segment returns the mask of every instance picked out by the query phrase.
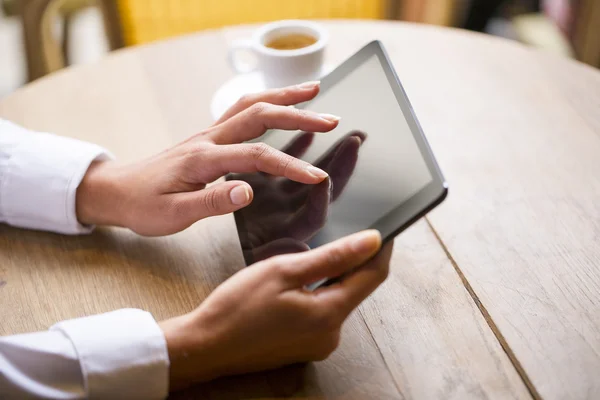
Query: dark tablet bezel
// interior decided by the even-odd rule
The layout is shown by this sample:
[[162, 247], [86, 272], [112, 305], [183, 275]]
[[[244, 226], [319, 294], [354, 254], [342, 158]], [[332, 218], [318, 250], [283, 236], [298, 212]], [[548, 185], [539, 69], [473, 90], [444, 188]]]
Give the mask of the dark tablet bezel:
[[[376, 40], [368, 44], [355, 54], [356, 58], [349, 66], [355, 68], [364, 62], [374, 54], [377, 56], [383, 68], [391, 88], [396, 98], [431, 175], [432, 181], [419, 191], [386, 215], [374, 223], [371, 227], [380, 231], [384, 242], [391, 240], [442, 202], [448, 194], [448, 186], [415, 114], [414, 110], [389, 58], [381, 42]], [[347, 74], [349, 71], [341, 72]]]
[[[432, 178], [431, 182], [408, 199], [367, 228], [376, 229], [381, 233], [383, 242], [388, 242], [415, 222], [424, 216], [444, 200], [448, 192], [448, 186], [444, 178], [402, 85], [381, 42], [376, 40], [369, 43], [327, 75], [321, 79], [321, 85], [320, 93], [324, 93], [373, 56], [377, 56], [384, 71], [390, 86], [395, 96]], [[235, 220], [241, 240], [246, 234], [245, 223], [239, 214], [235, 212]], [[297, 106], [299, 108], [305, 108], [310, 105], [310, 101]], [[269, 134], [268, 132], [257, 140], [263, 141]], [[246, 259], [247, 265], [254, 261]], [[394, 185], [392, 180], [389, 185]]]

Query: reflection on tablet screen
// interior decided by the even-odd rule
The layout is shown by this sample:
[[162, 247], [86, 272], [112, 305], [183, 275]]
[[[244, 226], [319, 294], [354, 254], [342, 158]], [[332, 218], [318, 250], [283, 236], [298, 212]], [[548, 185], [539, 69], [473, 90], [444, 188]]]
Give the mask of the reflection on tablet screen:
[[430, 183], [433, 179], [377, 55], [372, 55], [342, 79], [317, 96], [306, 109], [341, 116], [339, 127], [328, 133], [291, 132], [272, 130], [259, 139], [272, 146], [316, 165], [329, 173], [330, 177], [319, 185], [305, 185], [261, 174], [238, 174], [230, 178], [246, 180], [254, 188], [254, 199], [251, 205], [237, 212], [236, 219], [247, 263], [255, 262], [276, 254], [300, 251], [316, 247], [355, 232], [368, 228]]

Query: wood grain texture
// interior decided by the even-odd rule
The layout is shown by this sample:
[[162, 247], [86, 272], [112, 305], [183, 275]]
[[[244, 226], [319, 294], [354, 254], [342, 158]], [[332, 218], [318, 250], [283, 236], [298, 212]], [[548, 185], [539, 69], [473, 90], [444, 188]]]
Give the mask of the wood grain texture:
[[[361, 306], [361, 312], [404, 398], [417, 399], [494, 399], [498, 398], [529, 399], [531, 396], [483, 317], [461, 282], [445, 253], [440, 247], [431, 245], [436, 239], [426, 222], [421, 221], [396, 239], [392, 261], [393, 265], [387, 283]], [[421, 384], [425, 376], [428, 384]]]
[[[184, 398], [420, 398], [439, 397], [470, 398], [528, 398], [528, 393], [493, 334], [497, 334], [534, 390], [549, 398], [593, 397], [598, 386], [598, 288], [596, 229], [599, 147], [598, 74], [592, 70], [495, 39], [454, 30], [388, 22], [343, 22], [327, 23], [332, 36], [327, 56], [332, 63], [340, 62], [369, 40], [382, 39], [452, 187], [449, 200], [431, 215], [435, 234], [423, 223], [406, 232], [397, 241], [390, 280], [346, 324], [341, 348], [326, 362], [217, 381], [178, 396]], [[242, 266], [232, 218], [227, 216], [198, 223], [179, 235], [146, 240], [121, 229], [101, 229], [87, 237], [67, 237], [0, 227], [0, 335], [46, 328], [58, 320], [130, 306], [148, 309], [159, 319], [185, 312], [196, 306], [212, 289]], [[210, 124], [209, 104], [213, 91], [232, 75], [225, 63], [227, 42], [250, 33], [251, 28], [240, 26], [116, 52], [101, 63], [72, 68], [41, 79], [0, 101], [0, 115], [32, 128], [93, 141], [107, 147], [125, 162], [153, 154]], [[448, 251], [480, 304], [472, 302], [444, 249]], [[486, 322], [477, 306], [486, 308]]]
[[418, 66], [406, 61], [402, 66], [408, 92], [451, 186], [451, 193], [446, 204], [431, 214], [429, 219], [491, 319], [499, 337], [504, 340], [536, 392], [545, 399], [596, 398], [600, 395], [600, 281], [600, 245], [598, 241], [600, 192], [600, 74], [590, 67], [529, 50], [507, 42], [476, 37], [468, 42], [447, 40], [433, 52], [423, 52]]

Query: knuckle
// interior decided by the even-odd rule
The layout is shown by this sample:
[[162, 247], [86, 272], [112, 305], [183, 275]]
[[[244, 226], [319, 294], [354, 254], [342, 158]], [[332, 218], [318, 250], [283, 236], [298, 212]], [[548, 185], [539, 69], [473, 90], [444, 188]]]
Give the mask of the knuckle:
[[209, 213], [213, 213], [218, 211], [219, 209], [219, 203], [220, 205], [219, 197], [217, 192], [210, 190], [212, 191], [207, 191], [207, 192], [203, 198], [204, 206]]
[[295, 94], [295, 88], [293, 87], [288, 87], [290, 86], [279, 89], [279, 95], [283, 98], [287, 98]]
[[290, 168], [290, 167], [294, 161], [294, 159], [288, 156], [286, 156], [282, 154], [280, 154], [277, 167], [278, 174], [282, 176], [285, 176]]
[[208, 148], [211, 146], [217, 146], [210, 142], [205, 140], [199, 140], [197, 141], [188, 143], [186, 146], [182, 147], [175, 157], [173, 167], [168, 176], [172, 185], [179, 185], [183, 184], [187, 186], [189, 182], [195, 182], [204, 179], [207, 170], [204, 166], [211, 153], [214, 149]]
[[[177, 230], [186, 227], [190, 225], [190, 211], [189, 204], [176, 199], [172, 199], [156, 207], [157, 215], [163, 215], [166, 222], [167, 223], [161, 224], [161, 230], [167, 232], [172, 233]], [[148, 226], [146, 219], [141, 225]]]
[[164, 203], [159, 206], [159, 210], [160, 215], [170, 215], [177, 219], [185, 216], [186, 212], [186, 208], [184, 203], [175, 199], [170, 199]]
[[280, 256], [275, 256], [270, 259], [271, 269], [272, 267], [272, 273], [276, 276], [278, 276], [285, 281], [291, 281], [294, 277], [294, 273], [290, 267], [290, 263], [288, 262], [288, 258], [284, 255], [278, 255]]
[[294, 108], [292, 109], [295, 114], [295, 117], [299, 120], [304, 120], [311, 119], [311, 117], [315, 114], [313, 113], [305, 110]]
[[209, 143], [204, 140], [195, 140], [197, 141], [189, 142], [185, 147], [185, 161], [190, 162], [197, 163], [198, 158], [202, 156], [206, 150]]
[[250, 115], [254, 117], [261, 116], [265, 115], [269, 110], [270, 108], [270, 104], [263, 102], [257, 102], [253, 104], [253, 105], [249, 107], [249, 111]]
[[331, 265], [336, 265], [341, 264], [344, 260], [345, 259], [344, 254], [345, 254], [344, 249], [338, 246], [339, 247], [334, 247], [330, 249], [331, 250], [326, 253], [326, 262]]
[[256, 102], [256, 98], [255, 95], [249, 94], [245, 94], [236, 102], [236, 106], [240, 108], [245, 109], [251, 106]]
[[263, 159], [272, 151], [271, 147], [264, 143], [257, 143], [250, 146], [250, 157], [256, 161], [259, 161]]

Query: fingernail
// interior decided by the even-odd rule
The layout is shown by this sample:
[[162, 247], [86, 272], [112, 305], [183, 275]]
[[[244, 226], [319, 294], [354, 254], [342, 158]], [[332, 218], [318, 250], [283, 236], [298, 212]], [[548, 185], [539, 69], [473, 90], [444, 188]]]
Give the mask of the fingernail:
[[322, 179], [325, 179], [328, 175], [326, 172], [318, 168], [311, 165], [310, 165], [306, 167], [307, 172], [308, 172], [315, 177]]
[[245, 185], [241, 185], [233, 188], [230, 192], [230, 198], [233, 204], [236, 205], [241, 205], [245, 204], [249, 201], [250, 197], [250, 194], [247, 187]]
[[298, 85], [298, 88], [307, 89], [312, 89], [320, 85], [320, 81], [308, 81], [310, 82], [305, 82], [301, 84]]
[[352, 244], [352, 249], [358, 253], [366, 253], [374, 251], [378, 246], [379, 239], [379, 235], [378, 231], [374, 230], [368, 230], [357, 235], [357, 236]]
[[329, 122], [338, 122], [341, 118], [341, 117], [330, 114], [326, 114], [322, 113], [323, 114], [319, 114], [319, 117]]

